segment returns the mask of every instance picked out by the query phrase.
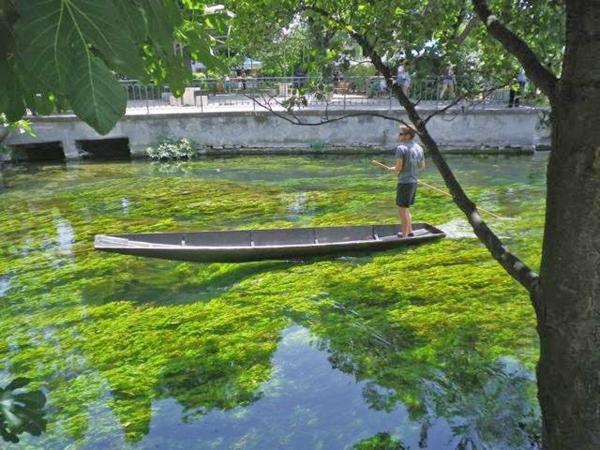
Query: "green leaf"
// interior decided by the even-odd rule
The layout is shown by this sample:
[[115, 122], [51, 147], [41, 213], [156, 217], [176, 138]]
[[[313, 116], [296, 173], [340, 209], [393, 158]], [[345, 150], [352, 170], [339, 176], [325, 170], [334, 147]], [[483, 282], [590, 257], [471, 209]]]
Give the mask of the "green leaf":
[[133, 0], [114, 0], [115, 5], [122, 23], [126, 26], [130, 34], [136, 43], [140, 43], [144, 42], [148, 35], [146, 16], [137, 1]]
[[[4, 7], [0, 16], [0, 59], [7, 59], [9, 54], [11, 53], [14, 46], [14, 41], [11, 29], [12, 29], [12, 22], [11, 18], [14, 13], [13, 8], [9, 2], [8, 5]], [[4, 8], [8, 7], [8, 10], [4, 9]]]
[[182, 24], [182, 17], [176, 2], [172, 2], [167, 0], [141, 0], [141, 6], [145, 13], [147, 19], [149, 40], [152, 40], [154, 57], [158, 59], [166, 71], [166, 78], [171, 89], [175, 93], [182, 93], [185, 83], [191, 80], [191, 68], [186, 66], [182, 58], [174, 54], [174, 30]]
[[196, 60], [200, 61], [209, 68], [224, 69], [225, 66], [221, 60], [212, 53], [211, 42], [211, 37], [206, 33], [203, 30], [199, 24], [193, 24], [184, 32], [190, 51]]
[[[103, 57], [122, 73], [137, 78], [143, 77], [144, 71], [144, 66], [139, 48], [129, 32], [129, 28], [118, 14], [121, 10], [116, 8], [111, 0], [98, 1], [94, 0], [62, 0], [76, 28], [79, 35], [101, 53]], [[129, 20], [144, 21], [140, 9], [138, 17], [128, 17]]]
[[182, 17], [176, 3], [168, 0], [141, 0], [141, 6], [145, 13], [147, 20], [149, 37], [159, 52], [165, 54], [173, 54], [174, 31], [181, 23]]
[[191, 79], [191, 68], [185, 65], [183, 58], [174, 56], [167, 58], [162, 62], [164, 63], [167, 75], [167, 81], [171, 90], [175, 96], [179, 96], [183, 94], [184, 89], [186, 85]]
[[69, 88], [67, 97], [75, 114], [101, 134], [106, 134], [113, 128], [115, 124], [125, 113], [127, 101], [127, 96], [125, 91], [105, 64], [97, 57], [91, 54], [87, 48], [82, 45], [75, 48], [72, 56], [74, 65], [81, 69], [69, 74]]
[[20, 17], [15, 26], [18, 50], [22, 60], [30, 72], [35, 74], [50, 90], [60, 93], [66, 92], [66, 77], [71, 69], [70, 52], [70, 45], [75, 29], [65, 6], [65, 2], [60, 0], [31, 0], [19, 3], [19, 11]]
[[0, 113], [5, 113], [9, 122], [15, 122], [22, 118], [25, 114], [25, 107], [22, 95], [22, 91], [19, 83], [12, 69], [6, 60], [0, 60]]

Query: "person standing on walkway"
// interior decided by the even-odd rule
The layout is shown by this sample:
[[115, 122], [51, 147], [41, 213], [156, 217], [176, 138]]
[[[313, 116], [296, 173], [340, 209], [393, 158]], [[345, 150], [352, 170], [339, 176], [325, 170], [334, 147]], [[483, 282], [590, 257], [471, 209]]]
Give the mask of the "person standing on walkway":
[[422, 147], [414, 141], [415, 133], [414, 129], [407, 126], [401, 126], [399, 132], [399, 139], [400, 143], [397, 147], [395, 152], [396, 162], [394, 166], [386, 166], [378, 162], [376, 164], [385, 168], [390, 171], [398, 174], [398, 179], [396, 191], [396, 205], [398, 206], [401, 223], [401, 233], [398, 234], [399, 237], [410, 237], [414, 236], [412, 226], [412, 219], [409, 207], [414, 204], [416, 195], [418, 179], [418, 172], [425, 168], [424, 152]]
[[408, 92], [410, 87], [411, 79], [410, 75], [405, 66], [404, 62], [401, 62], [398, 67], [397, 70], [396, 82], [401, 88], [404, 94], [408, 97]]
[[519, 107], [520, 105], [520, 100], [524, 93], [526, 85], [528, 81], [527, 77], [522, 70], [516, 77], [516, 86], [514, 82], [511, 86], [509, 92], [509, 102], [508, 107], [514, 107], [512, 106]]
[[242, 90], [246, 90], [247, 75], [245, 70], [243, 68], [240, 75], [241, 83]]
[[455, 91], [456, 79], [452, 65], [448, 65], [443, 72], [441, 76], [442, 87], [439, 95], [439, 99], [442, 100], [446, 92], [448, 92], [448, 97], [452, 99], [455, 95]]

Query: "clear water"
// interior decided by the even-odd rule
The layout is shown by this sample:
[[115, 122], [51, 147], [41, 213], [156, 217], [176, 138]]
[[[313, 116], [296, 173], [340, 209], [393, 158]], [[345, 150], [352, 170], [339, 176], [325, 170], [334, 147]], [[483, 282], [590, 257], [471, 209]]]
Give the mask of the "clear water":
[[[444, 226], [451, 238], [436, 243], [368, 255], [327, 259], [309, 263], [279, 261], [236, 264], [190, 264], [93, 252], [93, 235], [100, 233], [288, 227], [396, 222], [393, 178], [368, 163], [371, 157], [252, 156], [168, 164], [126, 163], [10, 166], [0, 177], [0, 303], [0, 387], [23, 375], [47, 395], [46, 430], [39, 438], [23, 433], [20, 444], [4, 444], [6, 448], [386, 449], [526, 449], [535, 448], [540, 426], [533, 370], [538, 354], [534, 315], [525, 291], [505, 274], [473, 237], [448, 197], [421, 187], [413, 211], [414, 219]], [[543, 226], [546, 160], [544, 156], [495, 157], [454, 156], [447, 159], [468, 193], [484, 208], [507, 218], [488, 222], [529, 265], [538, 266]], [[443, 187], [431, 163], [422, 180]]]

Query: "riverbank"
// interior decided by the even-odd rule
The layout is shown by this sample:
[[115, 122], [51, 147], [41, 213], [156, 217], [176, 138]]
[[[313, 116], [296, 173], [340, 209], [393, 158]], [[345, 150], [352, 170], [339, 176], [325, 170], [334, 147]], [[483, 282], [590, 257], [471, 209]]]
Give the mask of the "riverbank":
[[[315, 153], [339, 153], [392, 150], [397, 142], [397, 129], [399, 121], [408, 119], [403, 109], [363, 108], [329, 111], [322, 109], [309, 109], [290, 114], [280, 112], [276, 115], [269, 111], [237, 110], [201, 112], [194, 107], [163, 110], [149, 110], [144, 114], [137, 109], [128, 112], [107, 135], [100, 135], [73, 115], [30, 117], [36, 136], [12, 133], [4, 142], [18, 159], [37, 159], [46, 155], [49, 159], [82, 159], [89, 156], [101, 158], [114, 153], [124, 156], [139, 157], [144, 155], [147, 147], [156, 145], [166, 139], [187, 138], [193, 142], [201, 153], [211, 154], [282, 153], [290, 154]], [[537, 108], [467, 107], [457, 106], [441, 112], [442, 105], [427, 105], [419, 110], [423, 118], [434, 114], [429, 123], [430, 131], [442, 150], [450, 152], [489, 153], [514, 153], [531, 152], [549, 145], [549, 131], [544, 125], [545, 111]]]

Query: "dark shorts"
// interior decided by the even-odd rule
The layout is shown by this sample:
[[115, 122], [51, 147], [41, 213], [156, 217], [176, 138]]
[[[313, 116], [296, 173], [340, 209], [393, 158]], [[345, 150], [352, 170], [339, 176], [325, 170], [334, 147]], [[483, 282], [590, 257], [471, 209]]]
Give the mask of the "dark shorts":
[[405, 184], [397, 183], [396, 202], [397, 206], [407, 208], [414, 204], [416, 195], [417, 185], [416, 183], [409, 183]]

